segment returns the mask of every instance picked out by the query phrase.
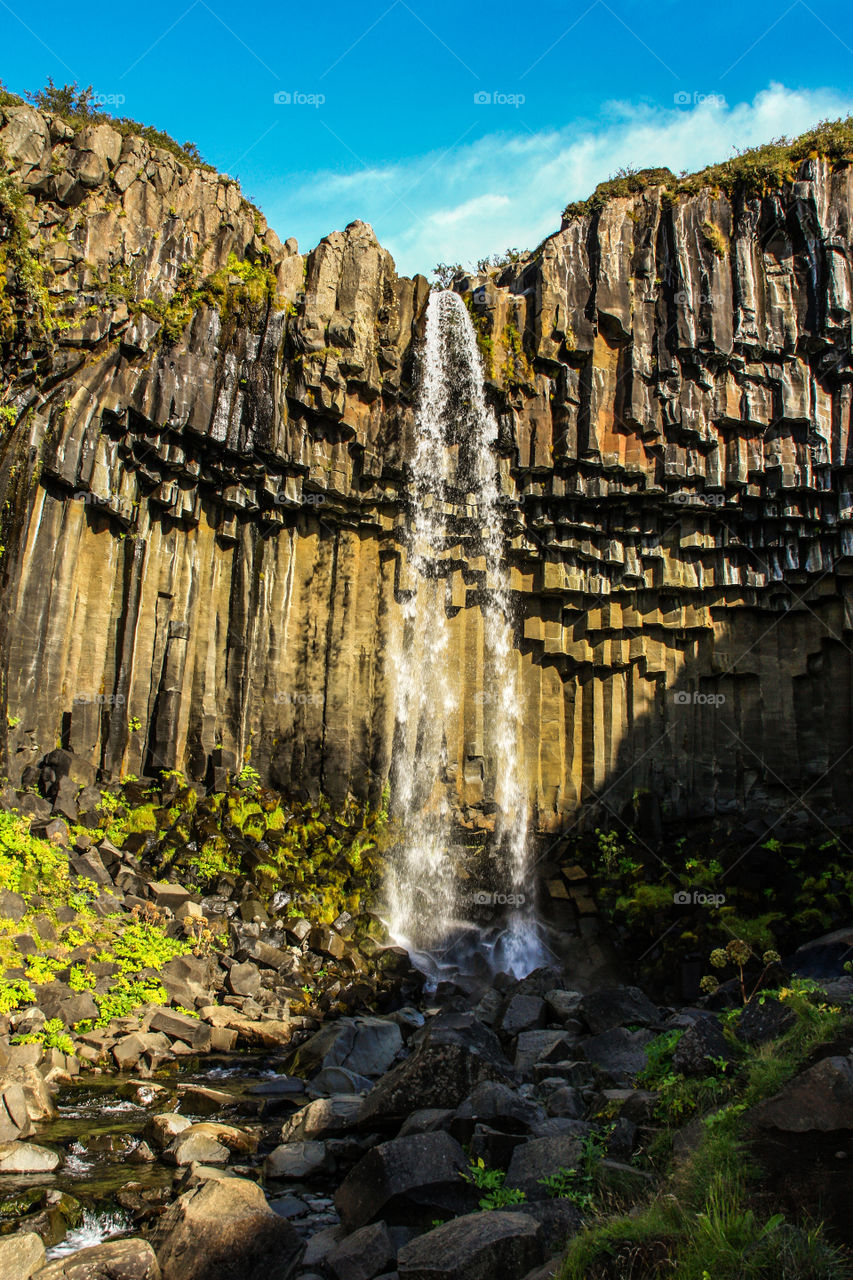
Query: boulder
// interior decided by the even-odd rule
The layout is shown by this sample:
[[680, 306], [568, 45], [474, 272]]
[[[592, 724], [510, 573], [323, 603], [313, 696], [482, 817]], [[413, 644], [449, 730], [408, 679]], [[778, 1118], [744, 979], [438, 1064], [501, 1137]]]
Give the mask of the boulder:
[[395, 1269], [397, 1250], [385, 1223], [378, 1222], [359, 1229], [334, 1246], [325, 1256], [324, 1264], [338, 1280], [371, 1280]]
[[255, 1183], [239, 1178], [210, 1179], [179, 1197], [155, 1224], [152, 1237], [164, 1280], [289, 1280], [302, 1253], [302, 1244], [292, 1225], [270, 1209], [262, 1192]]
[[211, 1000], [211, 994], [217, 983], [217, 966], [215, 961], [209, 957], [189, 955], [176, 956], [159, 969], [159, 978], [166, 990], [172, 1003], [192, 1009], [198, 1004], [208, 1004]]
[[289, 1069], [296, 1074], [310, 1075], [322, 1069], [341, 1067], [363, 1077], [378, 1077], [387, 1072], [403, 1045], [402, 1031], [395, 1022], [377, 1017], [365, 1016], [341, 1019], [326, 1025], [299, 1048], [294, 1056]]
[[578, 1014], [594, 1036], [615, 1027], [632, 1025], [647, 1026], [656, 1025], [660, 1018], [659, 1010], [639, 988], [628, 986], [617, 986], [603, 989], [584, 995], [577, 1008]]
[[543, 1062], [552, 1062], [564, 1059], [568, 1053], [570, 1041], [564, 1030], [528, 1030], [519, 1034], [516, 1042], [515, 1067], [518, 1073], [525, 1076], [532, 1074], [536, 1065]]
[[645, 1047], [654, 1037], [651, 1032], [642, 1030], [632, 1032], [623, 1027], [615, 1027], [598, 1035], [590, 1037], [582, 1043], [582, 1049], [587, 1060], [597, 1066], [616, 1080], [629, 1080], [645, 1068], [647, 1062]]
[[513, 1081], [514, 1074], [501, 1049], [496, 1035], [470, 1014], [440, 1014], [426, 1026], [412, 1055], [385, 1075], [365, 1098], [359, 1120], [366, 1127], [399, 1125], [411, 1112], [419, 1109], [456, 1106], [483, 1080]]
[[96, 1020], [100, 1015], [98, 1007], [89, 991], [75, 992], [64, 983], [55, 982], [41, 985], [38, 989], [38, 1002], [47, 1019], [59, 1019], [68, 1027], [72, 1027], [83, 1020]]
[[374, 1147], [356, 1164], [335, 1194], [335, 1204], [345, 1229], [354, 1230], [380, 1218], [389, 1223], [412, 1225], [419, 1222], [425, 1225], [441, 1214], [462, 1212], [476, 1203], [475, 1191], [463, 1178], [469, 1167], [461, 1146], [446, 1133], [434, 1132], [397, 1138]]
[[179, 1134], [165, 1150], [162, 1157], [165, 1162], [183, 1166], [195, 1163], [214, 1166], [226, 1164], [230, 1155], [228, 1149], [209, 1135], [197, 1132], [195, 1126], [191, 1126]]
[[272, 1178], [300, 1179], [308, 1178], [324, 1170], [328, 1162], [326, 1144], [320, 1141], [307, 1141], [282, 1144], [274, 1149], [266, 1158], [264, 1165], [265, 1176]]
[[796, 1023], [796, 1015], [790, 1007], [783, 1002], [770, 996], [757, 996], [746, 1004], [741, 1012], [736, 1025], [737, 1037], [748, 1045], [754, 1046], [768, 1043], [786, 1033]]
[[673, 1069], [689, 1076], [706, 1076], [715, 1069], [713, 1059], [721, 1059], [725, 1062], [731, 1062], [734, 1056], [716, 1017], [699, 1017], [694, 1024], [685, 1031], [679, 1040], [673, 1058]]
[[336, 1094], [315, 1100], [293, 1114], [282, 1127], [281, 1136], [283, 1142], [292, 1142], [344, 1133], [355, 1128], [363, 1102], [360, 1095], [346, 1094]]
[[823, 1059], [805, 1070], [786, 1083], [779, 1093], [756, 1106], [751, 1114], [760, 1127], [770, 1127], [786, 1132], [853, 1130], [853, 1057], [832, 1056]]
[[793, 971], [801, 976], [818, 979], [838, 977], [842, 976], [844, 963], [853, 957], [853, 927], [846, 927], [821, 936], [806, 943], [799, 947], [794, 954], [792, 966]]
[[560, 1168], [571, 1169], [576, 1167], [582, 1151], [582, 1138], [577, 1135], [568, 1134], [563, 1136], [534, 1138], [516, 1147], [507, 1170], [506, 1186], [523, 1190], [529, 1200], [544, 1200], [548, 1194], [541, 1184], [541, 1180], [555, 1174]]
[[367, 1077], [359, 1075], [342, 1067], [330, 1067], [320, 1071], [310, 1080], [309, 1093], [313, 1095], [328, 1096], [332, 1094], [352, 1093], [365, 1094], [371, 1090], [374, 1084], [373, 1080]]
[[19, 894], [7, 889], [1, 889], [0, 894], [0, 919], [9, 920], [17, 924], [27, 912], [26, 900]]
[[466, 1215], [445, 1223], [410, 1242], [401, 1249], [396, 1263], [400, 1280], [496, 1280], [520, 1280], [533, 1266], [542, 1261], [541, 1230], [539, 1223], [527, 1213], [496, 1210]]
[[500, 1029], [506, 1036], [513, 1037], [522, 1032], [542, 1026], [545, 1020], [546, 1007], [544, 999], [532, 994], [516, 994], [509, 1000], [500, 1020]]
[[0, 1237], [0, 1280], [29, 1280], [42, 1265], [45, 1258], [45, 1248], [40, 1236], [32, 1232], [20, 1232], [10, 1236]]
[[261, 987], [261, 978], [259, 969], [255, 964], [248, 962], [238, 963], [231, 966], [226, 979], [226, 985], [233, 995], [247, 997], [254, 997]]
[[150, 1244], [140, 1239], [122, 1239], [102, 1243], [59, 1258], [47, 1264], [37, 1275], [37, 1280], [161, 1280], [161, 1271], [155, 1254]]
[[30, 1142], [13, 1141], [0, 1144], [0, 1174], [38, 1174], [51, 1172], [59, 1166], [60, 1159], [57, 1153]]
[[160, 1032], [173, 1041], [181, 1041], [199, 1053], [207, 1051], [210, 1043], [210, 1028], [207, 1023], [174, 1010], [161, 1008], [156, 1010], [149, 1023], [151, 1031]]

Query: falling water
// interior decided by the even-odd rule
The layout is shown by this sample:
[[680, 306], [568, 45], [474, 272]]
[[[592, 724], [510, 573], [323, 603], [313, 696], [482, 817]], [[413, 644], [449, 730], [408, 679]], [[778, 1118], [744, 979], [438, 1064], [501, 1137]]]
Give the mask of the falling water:
[[[510, 904], [494, 962], [521, 975], [542, 961], [531, 914], [532, 894], [527, 865], [527, 801], [519, 752], [521, 711], [518, 665], [513, 640], [509, 571], [504, 554], [502, 502], [497, 476], [497, 421], [487, 405], [475, 332], [462, 298], [451, 292], [434, 292], [429, 300], [416, 419], [417, 442], [413, 458], [408, 533], [408, 567], [411, 578], [404, 596], [402, 626], [392, 658], [396, 679], [396, 724], [392, 795], [406, 838], [393, 867], [390, 886], [392, 931], [413, 950], [441, 951], [471, 918], [456, 872], [453, 852], [454, 824], [450, 800], [456, 724], [464, 674], [452, 665], [449, 612], [450, 570], [446, 553], [466, 536], [485, 569], [480, 599], [484, 626], [485, 664], [482, 699], [486, 759], [490, 759], [494, 785], [495, 827], [489, 850], [494, 870], [489, 890]], [[465, 533], [459, 530], [465, 512]]]

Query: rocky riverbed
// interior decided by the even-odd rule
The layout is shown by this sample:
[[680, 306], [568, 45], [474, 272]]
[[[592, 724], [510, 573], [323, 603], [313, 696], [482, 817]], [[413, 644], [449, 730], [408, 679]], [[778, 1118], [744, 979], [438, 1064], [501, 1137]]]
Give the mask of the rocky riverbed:
[[[328, 883], [318, 874], [310, 912], [297, 905], [294, 886], [265, 895], [251, 875], [222, 872], [207, 892], [162, 867], [173, 826], [231, 803], [276, 809], [250, 777], [225, 798], [189, 797], [175, 778], [145, 785], [139, 797], [161, 814], [140, 844], [128, 790], [100, 793], [68, 783], [74, 761], [57, 759], [32, 791], [6, 794], [4, 868], [19, 864], [18, 889], [2, 893], [5, 965], [0, 1052], [0, 1280], [367, 1280], [396, 1276], [416, 1280], [545, 1279], [619, 1212], [638, 1221], [671, 1192], [672, 1168], [689, 1168], [711, 1132], [706, 1117], [737, 1118], [739, 1137], [764, 1153], [776, 1208], [786, 1209], [785, 1179], [819, 1200], [836, 1250], [848, 1238], [836, 1172], [853, 1156], [853, 1064], [848, 1013], [853, 981], [843, 967], [853, 936], [845, 930], [784, 959], [766, 956], [746, 1005], [737, 970], [753, 966], [751, 950], [718, 954], [730, 975], [695, 1007], [662, 1006], [633, 984], [589, 985], [557, 967], [542, 967], [521, 981], [505, 973], [450, 976], [430, 987], [367, 906], [329, 916]], [[840, 1270], [781, 1271], [767, 1275], [837, 1275]], [[596, 1276], [653, 1275], [651, 1271], [608, 1270]], [[222, 839], [249, 840], [223, 821]], [[795, 1203], [787, 1230], [798, 1240]], [[72, 792], [75, 811], [56, 811]], [[779, 1067], [759, 1081], [759, 1065]]]

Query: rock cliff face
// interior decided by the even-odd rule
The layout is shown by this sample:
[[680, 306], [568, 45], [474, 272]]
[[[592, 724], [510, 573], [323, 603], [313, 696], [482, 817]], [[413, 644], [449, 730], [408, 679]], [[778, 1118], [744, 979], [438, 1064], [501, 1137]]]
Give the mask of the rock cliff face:
[[[388, 655], [401, 630], [400, 599], [411, 586], [404, 535], [417, 351], [429, 288], [424, 278], [402, 279], [366, 224], [355, 222], [304, 256], [276, 236], [230, 181], [102, 124], [79, 132], [27, 106], [7, 106], [1, 116], [4, 287], [0, 299], [4, 369], [2, 666], [10, 724], [7, 771], [12, 779], [60, 742], [108, 773], [179, 767], [198, 779], [250, 759], [265, 779], [286, 790], [378, 796], [388, 775], [395, 721]], [[793, 184], [755, 198], [706, 190], [672, 202], [658, 185], [573, 218], [517, 267], [457, 282], [475, 318], [501, 432], [499, 463], [518, 616], [517, 659], [524, 700], [523, 754], [532, 812], [539, 830], [555, 830], [596, 796], [612, 809], [649, 787], [676, 814], [706, 814], [744, 809], [837, 812], [850, 793], [853, 498], [850, 488], [852, 167], [810, 159]], [[491, 691], [482, 689], [476, 512], [461, 493], [447, 511], [452, 535], [442, 565], [463, 697], [446, 773], [464, 822], [487, 827], [492, 775], [481, 744]]]

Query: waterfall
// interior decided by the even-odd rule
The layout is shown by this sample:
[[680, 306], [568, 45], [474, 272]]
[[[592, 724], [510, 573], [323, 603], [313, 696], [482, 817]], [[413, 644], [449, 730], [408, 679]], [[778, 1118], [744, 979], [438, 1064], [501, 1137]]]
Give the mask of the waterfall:
[[[475, 330], [462, 299], [453, 292], [433, 292], [429, 300], [416, 409], [416, 445], [412, 459], [407, 543], [409, 579], [404, 588], [401, 625], [391, 658], [396, 690], [395, 742], [392, 769], [392, 803], [404, 835], [392, 865], [389, 889], [392, 932], [414, 952], [442, 952], [472, 923], [472, 907], [488, 904], [504, 907], [497, 943], [491, 939], [495, 963], [522, 976], [542, 960], [532, 917], [533, 895], [528, 866], [528, 800], [521, 757], [521, 697], [518, 659], [513, 642], [512, 598], [504, 547], [502, 503], [497, 470], [497, 421], [488, 406]], [[481, 699], [485, 755], [493, 785], [494, 829], [488, 841], [489, 885], [461, 880], [454, 851], [453, 770], [461, 765], [459, 717], [465, 674], [452, 663], [449, 553], [462, 541], [469, 543], [471, 562], [483, 573], [479, 599], [483, 619], [484, 661]]]

